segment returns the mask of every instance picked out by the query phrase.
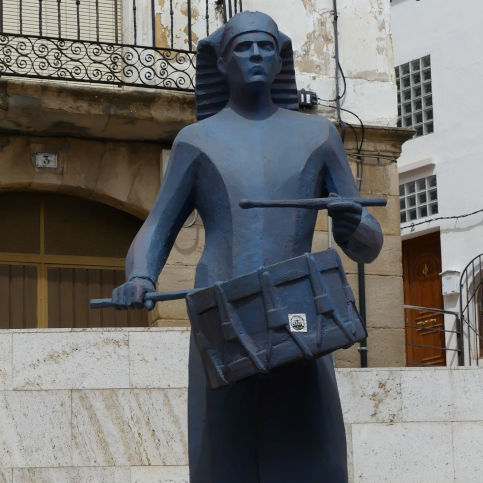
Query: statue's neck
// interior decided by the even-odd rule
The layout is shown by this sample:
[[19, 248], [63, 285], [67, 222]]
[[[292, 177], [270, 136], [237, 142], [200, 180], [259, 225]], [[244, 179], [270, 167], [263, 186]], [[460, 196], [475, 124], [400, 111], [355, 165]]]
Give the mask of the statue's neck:
[[273, 102], [271, 95], [271, 86], [256, 86], [232, 89], [227, 107], [230, 108], [240, 115], [246, 118], [256, 120], [261, 120], [266, 119], [272, 115], [278, 108]]

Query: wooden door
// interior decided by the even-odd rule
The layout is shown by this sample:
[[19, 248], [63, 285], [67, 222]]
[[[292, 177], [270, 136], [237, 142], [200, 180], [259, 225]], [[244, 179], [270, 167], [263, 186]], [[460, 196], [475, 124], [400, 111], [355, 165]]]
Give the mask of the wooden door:
[[149, 326], [146, 310], [129, 311], [117, 311], [111, 308], [89, 310], [89, 299], [109, 297], [113, 288], [124, 282], [124, 257], [142, 222], [133, 216], [97, 202], [69, 196], [38, 193], [10, 192], [0, 194], [0, 329], [43, 327], [96, 327]]
[[[403, 241], [403, 250], [404, 304], [432, 308], [443, 309], [443, 303], [441, 279], [441, 262], [440, 233], [438, 232]], [[408, 366], [438, 366], [446, 364], [444, 321], [444, 316], [427, 311], [421, 311], [405, 309], [406, 331], [406, 354]]]

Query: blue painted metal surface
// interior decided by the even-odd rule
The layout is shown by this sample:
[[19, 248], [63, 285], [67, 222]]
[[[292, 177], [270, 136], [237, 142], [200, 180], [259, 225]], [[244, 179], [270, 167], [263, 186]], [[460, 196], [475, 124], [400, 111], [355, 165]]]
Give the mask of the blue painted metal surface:
[[[205, 81], [198, 84], [196, 95], [200, 121], [182, 130], [176, 138], [164, 182], [151, 212], [130, 248], [126, 265], [127, 283], [113, 291], [113, 302], [120, 308], [144, 304], [150, 308], [154, 302], [144, 299], [145, 293], [154, 290], [156, 280], [166, 261], [178, 232], [191, 211], [196, 208], [203, 220], [206, 237], [205, 249], [197, 268], [195, 287], [220, 287], [219, 282], [227, 282], [264, 267], [302, 256], [311, 249], [317, 211], [293, 207], [241, 209], [239, 200], [296, 200], [337, 195], [326, 205], [333, 222], [334, 239], [346, 254], [357, 262], [369, 263], [377, 257], [382, 245], [380, 225], [356, 199], [360, 196], [350, 170], [338, 132], [329, 120], [319, 116], [307, 115], [284, 108], [294, 106], [292, 96], [296, 92], [290, 41], [265, 14], [246, 12], [233, 17], [224, 27], [199, 43], [197, 75]], [[217, 390], [208, 387], [199, 352], [192, 339], [189, 368], [189, 448], [191, 483], [347, 482], [344, 426], [331, 357], [295, 362], [272, 370], [269, 375], [256, 375]], [[278, 304], [269, 291], [265, 304], [275, 320]], [[264, 369], [264, 361], [255, 353], [252, 362]], [[223, 291], [214, 290], [219, 306], [223, 306]], [[261, 272], [259, 282], [270, 289], [270, 283]], [[253, 319], [266, 316], [255, 309]]]

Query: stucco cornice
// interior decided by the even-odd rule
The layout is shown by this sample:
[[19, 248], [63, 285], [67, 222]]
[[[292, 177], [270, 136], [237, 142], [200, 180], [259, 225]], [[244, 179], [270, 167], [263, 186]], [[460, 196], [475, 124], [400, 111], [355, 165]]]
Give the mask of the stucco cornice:
[[87, 138], [129, 140], [146, 140], [170, 143], [180, 129], [195, 121], [194, 96], [189, 93], [130, 87], [107, 87], [66, 83], [51, 81], [33, 81], [2, 78], [0, 82], [0, 130], [4, 132], [42, 136], [67, 136]]

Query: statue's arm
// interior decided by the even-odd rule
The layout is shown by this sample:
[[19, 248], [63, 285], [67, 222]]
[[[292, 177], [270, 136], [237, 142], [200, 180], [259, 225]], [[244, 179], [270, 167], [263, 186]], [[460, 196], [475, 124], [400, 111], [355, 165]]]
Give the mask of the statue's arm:
[[[178, 233], [186, 219], [194, 208], [194, 195], [197, 166], [199, 151], [188, 143], [175, 141], [163, 182], [152, 209], [130, 246], [126, 259], [126, 283], [115, 289], [112, 296], [114, 305], [118, 308], [141, 306], [144, 302], [144, 294], [155, 289], [157, 278], [165, 264]], [[153, 308], [153, 302], [145, 302], [147, 308]]]
[[[378, 255], [383, 245], [383, 237], [380, 225], [364, 206], [359, 214], [353, 216], [360, 222], [351, 224], [342, 222], [338, 224], [334, 217], [334, 238], [343, 251], [352, 259], [361, 263], [371, 263]], [[324, 172], [325, 189], [327, 193], [334, 193], [342, 197], [361, 197], [351, 171], [340, 136], [336, 128], [329, 122], [329, 131], [327, 139], [323, 146]]]
[[196, 161], [199, 151], [189, 144], [182, 142], [174, 144], [161, 188], [150, 213], [130, 246], [126, 260], [126, 276], [127, 280], [137, 277], [145, 277], [155, 283], [168, 257], [177, 235], [186, 219], [194, 208], [194, 188], [196, 173]]

